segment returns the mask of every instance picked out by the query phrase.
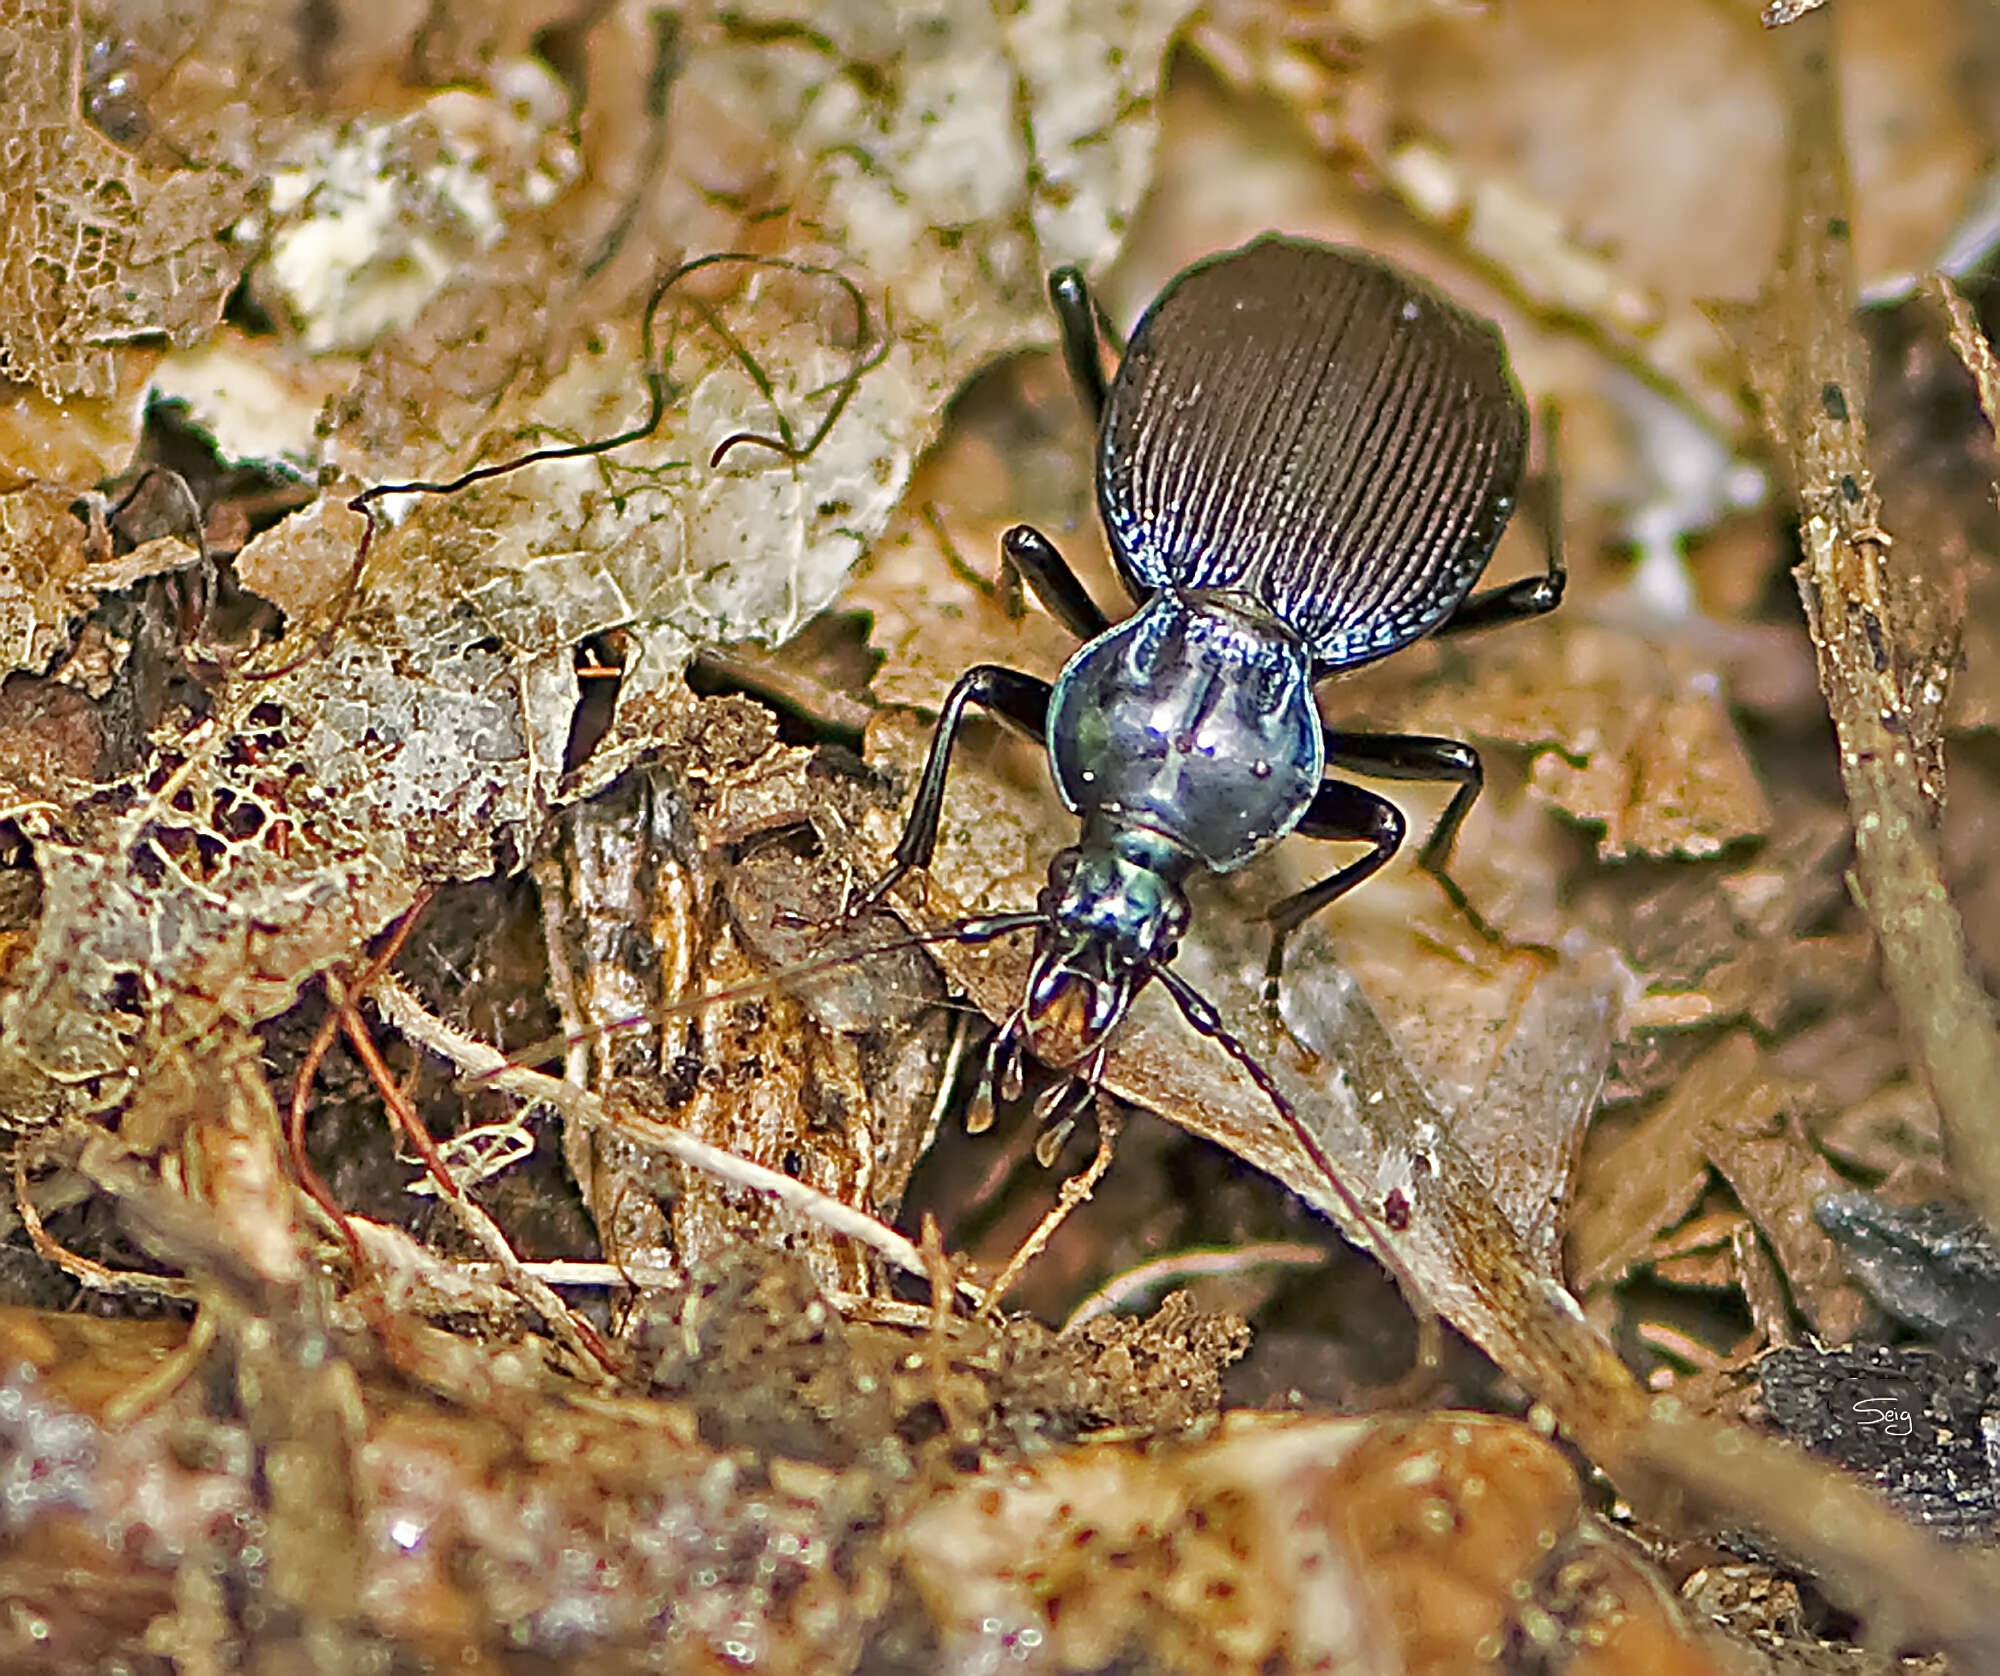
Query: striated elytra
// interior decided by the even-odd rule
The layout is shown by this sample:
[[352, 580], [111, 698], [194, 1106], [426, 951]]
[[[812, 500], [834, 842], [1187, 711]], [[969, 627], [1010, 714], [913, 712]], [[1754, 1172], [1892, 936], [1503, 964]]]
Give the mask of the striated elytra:
[[1526, 455], [1527, 413], [1497, 329], [1396, 268], [1364, 253], [1272, 234], [1183, 270], [1149, 307], [1107, 386], [1092, 300], [1078, 271], [1061, 269], [1049, 281], [1070, 373], [1098, 426], [1096, 490], [1114, 561], [1137, 610], [1114, 626], [1051, 543], [1027, 525], [1003, 537], [1003, 559], [1085, 643], [1051, 685], [994, 664], [966, 670], [944, 704], [892, 869], [863, 899], [870, 904], [934, 853], [950, 754], [970, 704], [1044, 741], [1061, 797], [1082, 822], [1080, 841], [1057, 854], [1034, 910], [978, 917], [959, 929], [968, 942], [1033, 928], [1037, 946], [1024, 999], [994, 1040], [989, 1077], [1016, 1085], [1022, 1051], [1071, 1072], [1062, 1104], [1096, 1086], [1109, 1037], [1147, 981], [1160, 980], [1193, 1026], [1242, 1056], [1212, 1007], [1169, 968], [1190, 915], [1184, 885], [1193, 874], [1236, 870], [1289, 832], [1368, 845], [1366, 853], [1272, 909], [1272, 995], [1289, 932], [1384, 865], [1404, 840], [1404, 821], [1393, 803], [1328, 771], [1448, 783], [1457, 789], [1420, 859], [1439, 875], [1482, 782], [1478, 754], [1454, 739], [1325, 730], [1311, 697], [1317, 679], [1386, 655], [1422, 636], [1491, 627], [1553, 610], [1566, 580], [1553, 542], [1545, 574], [1479, 594], [1472, 591], [1513, 509]]
[[1527, 415], [1496, 330], [1394, 268], [1362, 254], [1290, 239], [1268, 238], [1186, 269], [1157, 299], [1136, 330], [1104, 406], [1097, 467], [1098, 498], [1114, 556], [1136, 601], [1159, 591], [1206, 591], [1246, 597], [1273, 617], [1323, 674], [1387, 654], [1442, 624], [1473, 586], [1511, 513], [1526, 454]]

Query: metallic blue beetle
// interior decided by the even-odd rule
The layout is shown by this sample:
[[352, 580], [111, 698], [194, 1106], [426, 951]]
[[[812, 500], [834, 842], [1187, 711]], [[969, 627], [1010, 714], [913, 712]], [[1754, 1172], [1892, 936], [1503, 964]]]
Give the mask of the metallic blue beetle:
[[1039, 934], [1025, 998], [994, 1044], [994, 1065], [1015, 1064], [1024, 1045], [1086, 1090], [1097, 1082], [1107, 1041], [1146, 982], [1159, 978], [1199, 1032], [1226, 1037], [1215, 1011], [1168, 968], [1190, 918], [1184, 883], [1197, 871], [1233, 872], [1288, 833], [1368, 843], [1369, 852], [1273, 908], [1272, 994], [1289, 932], [1384, 865], [1404, 840], [1404, 821], [1393, 803], [1326, 770], [1457, 785], [1420, 861], [1439, 875], [1482, 782], [1478, 754], [1460, 741], [1324, 730], [1313, 701], [1315, 681], [1391, 653], [1428, 633], [1457, 633], [1543, 614], [1558, 605], [1566, 578], [1553, 544], [1546, 575], [1471, 594], [1512, 511], [1525, 457], [1528, 418], [1496, 328], [1370, 255], [1274, 234], [1198, 263], [1178, 275], [1148, 309], [1107, 388], [1091, 298], [1077, 270], [1059, 270], [1049, 281], [1070, 373], [1098, 424], [1097, 495], [1117, 569], [1138, 610], [1114, 627], [1046, 537], [1023, 525], [1003, 537], [1004, 560], [1085, 643], [1054, 684], [992, 664], [968, 669], [946, 699], [893, 867], [863, 899], [870, 904], [934, 854], [949, 756], [970, 703], [1044, 741], [1063, 801], [1084, 822], [1079, 842], [1056, 855], [1035, 910], [973, 919], [960, 932], [974, 942], [1032, 926]]

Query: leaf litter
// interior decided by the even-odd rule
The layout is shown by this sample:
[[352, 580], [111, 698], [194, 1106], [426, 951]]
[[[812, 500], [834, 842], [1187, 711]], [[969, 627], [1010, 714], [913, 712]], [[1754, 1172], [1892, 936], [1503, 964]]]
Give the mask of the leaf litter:
[[[1824, 1342], [1883, 1329], [1812, 1207], [1850, 1182], [1937, 1193], [1930, 943], [1846, 902], [1847, 827], [1823, 713], [1801, 702], [1807, 638], [1776, 590], [1784, 530], [1746, 498], [1735, 358], [1700, 306], [1825, 261], [1786, 229], [1784, 146], [1825, 187], [1824, 17], [1779, 75], [1748, 17], [1703, 27], [1664, 2], [1628, 40], [1575, 29], [1577, 8], [1219, 8], [1169, 57], [1177, 9], [1076, 3], [1015, 12], [468, 10], [371, 30], [237, 9], [223, 23], [23, 10], [10, 92], [35, 158], [7, 187], [8, 261], [46, 237], [54, 285], [9, 288], [0, 764], [8, 785], [0, 1055], [17, 1195], [6, 1362], [8, 1459], [44, 1488], [13, 1536], [69, 1569], [7, 1571], [41, 1628], [12, 1661], [374, 1657], [895, 1667], [1458, 1669], [1540, 1648], [1566, 1665], [1816, 1659], [1796, 1612], [1702, 1638], [1721, 1569], [1681, 1543], [1728, 1525], [1810, 1569], [1871, 1637], [1991, 1660], [1978, 1573], [1829, 1471], [1728, 1428], [1711, 1380], [1807, 1327]], [[1296, 940], [1272, 1030], [1254, 913], [1314, 865], [1301, 844], [1202, 901], [1183, 962], [1341, 1171], [1341, 1196], [1255, 1085], [1154, 1004], [1120, 1037], [1097, 1122], [1120, 1146], [1100, 1177], [1083, 1134], [1040, 1169], [1023, 1115], [971, 1138], [955, 1122], [978, 1025], [1019, 995], [1019, 950], [951, 944], [801, 969], [1031, 897], [1063, 827], [1033, 752], [974, 753], [956, 772], [935, 876], [830, 941], [825, 925], [887, 858], [919, 736], [907, 715], [980, 657], [1054, 672], [1068, 647], [989, 581], [998, 530], [1032, 517], [1112, 596], [1089, 512], [1088, 443], [1046, 344], [1043, 273], [1083, 261], [1122, 324], [1179, 264], [1273, 224], [1383, 249], [1500, 319], [1525, 384], [1556, 399], [1573, 595], [1557, 621], [1461, 649], [1417, 651], [1324, 695], [1330, 719], [1467, 734], [1488, 749], [1489, 790], [1460, 840], [1457, 877], [1500, 945], [1403, 864]], [[1781, 414], [1841, 400], [1936, 476], [1855, 526], [1866, 470], [1802, 470], [1887, 578], [1867, 668], [1913, 774], [1906, 833], [1937, 824], [1976, 973], [1989, 969], [1977, 831], [1991, 800], [1980, 686], [1992, 436], [1933, 397], [1954, 361], [1920, 322], [1877, 365], [1804, 385], [1792, 347], [1750, 362]], [[1249, 1255], [1327, 1239], [1245, 1161], [1370, 1248], [1363, 1221], [1467, 1340], [1436, 1398], [1535, 1410], [1619, 1486], [1651, 1561], [1533, 1429], [1482, 1414], [1225, 1417], [1223, 1372], [1270, 1338], [1408, 1337], [1394, 1297]], [[1930, 96], [1971, 48], [1931, 14], [1897, 34], [1841, 16], [1855, 172], [1851, 241], [1868, 278], [1924, 271], [1971, 190], [1983, 114]], [[1048, 1315], [1175, 1251], [1240, 1250], [1142, 1318], [970, 1313], [1066, 1178], [1073, 1209], [1013, 1297]], [[357, 580], [356, 486], [431, 480], [620, 432], [645, 414], [649, 376], [665, 394], [661, 428], [621, 449], [386, 503]], [[169, 432], [195, 517], [107, 515]], [[132, 1470], [166, 1483], [139, 1572], [111, 1559]], [[1794, 290], [1797, 354], [1845, 333], [1853, 292]], [[560, 1029], [573, 1086], [488, 1066]], [[679, 262], [728, 251], [659, 314], [649, 359], [645, 301]], [[409, 935], [376, 1004], [352, 1002], [392, 921]], [[1531, 505], [1494, 573], [1534, 566]], [[333, 1204], [300, 1195], [292, 1121]], [[1674, 90], [1699, 60], [1710, 101], [1698, 123]], [[433, 1139], [458, 1174], [406, 1190]], [[807, 650], [773, 650], [839, 597]], [[1686, 174], [1652, 169], [1665, 126]]]

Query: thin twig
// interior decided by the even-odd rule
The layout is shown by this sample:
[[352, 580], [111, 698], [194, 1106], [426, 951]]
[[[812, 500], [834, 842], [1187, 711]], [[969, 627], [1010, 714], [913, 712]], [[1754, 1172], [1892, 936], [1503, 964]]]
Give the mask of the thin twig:
[[180, 1277], [157, 1275], [135, 1270], [114, 1270], [101, 1263], [68, 1250], [48, 1232], [28, 1186], [28, 1145], [17, 1143], [13, 1158], [13, 1178], [17, 1212], [37, 1254], [89, 1289], [110, 1294], [163, 1296], [181, 1300], [193, 1300], [198, 1293], [193, 1283]]
[[138, 1380], [121, 1388], [105, 1405], [99, 1418], [107, 1431], [120, 1431], [151, 1408], [165, 1402], [195, 1373], [217, 1338], [217, 1310], [212, 1307], [199, 1307], [183, 1342]]
[[1972, 306], [1954, 281], [1945, 274], [1932, 275], [1924, 288], [1943, 306], [1954, 351], [1974, 381], [1981, 408], [1996, 444], [2000, 444], [2000, 358], [1980, 326]]
[[[521, 1271], [550, 1286], [609, 1290], [635, 1287], [674, 1288], [687, 1283], [685, 1270], [630, 1262], [619, 1264], [598, 1260], [560, 1259], [521, 1263]], [[866, 1296], [829, 1289], [822, 1292], [826, 1302], [845, 1319], [913, 1328], [932, 1328], [935, 1323], [935, 1312], [930, 1304]], [[442, 1263], [452, 1273], [473, 1281], [497, 1283], [507, 1278], [497, 1263], [460, 1261]], [[962, 1323], [962, 1318], [953, 1316], [954, 1328]]]
[[591, 1323], [574, 1314], [557, 1292], [523, 1263], [503, 1231], [470, 1195], [462, 1192], [444, 1199], [462, 1229], [485, 1250], [519, 1297], [527, 1302], [580, 1362], [597, 1367], [608, 1378], [618, 1375], [618, 1361]]
[[980, 1315], [990, 1316], [996, 1313], [1002, 1300], [1025, 1269], [1039, 1255], [1073, 1211], [1088, 1200], [1111, 1165], [1122, 1124], [1123, 1109], [1117, 1101], [1101, 1096], [1097, 1102], [1098, 1148], [1086, 1170], [1064, 1181], [1056, 1202], [1021, 1243], [990, 1287], [986, 1289]]
[[1779, 36], [1792, 108], [1790, 151], [1792, 245], [1785, 258], [1752, 359], [1769, 430], [1793, 469], [1805, 557], [1796, 574], [1818, 655], [1819, 673], [1840, 748], [1840, 768], [1857, 841], [1851, 888], [1878, 936], [1885, 976], [1913, 1056], [1937, 1103], [1949, 1158], [1966, 1197], [1990, 1225], [2000, 1226], [2000, 1040], [1989, 999], [1970, 970], [1963, 926], [1945, 887], [1903, 679], [1911, 663], [1912, 625], [1891, 586], [1889, 545], [1868, 460], [1860, 397], [1868, 357], [1856, 331], [1847, 185], [1829, 27], [1820, 13]]
[[1192, 1279], [1243, 1274], [1262, 1266], [1317, 1267], [1326, 1264], [1329, 1254], [1325, 1247], [1301, 1242], [1272, 1241], [1218, 1248], [1185, 1250], [1162, 1255], [1116, 1274], [1085, 1298], [1072, 1311], [1062, 1326], [1066, 1333], [1102, 1316], [1113, 1314], [1151, 1291]]
[[353, 1001], [333, 974], [327, 974], [327, 988], [349, 1040], [399, 1127], [417, 1150], [429, 1176], [440, 1186], [439, 1196], [465, 1232], [483, 1248], [513, 1286], [517, 1295], [529, 1303], [577, 1360], [609, 1377], [619, 1373], [617, 1360], [591, 1323], [576, 1316], [553, 1289], [528, 1272], [502, 1229], [457, 1181], [422, 1119], [392, 1077]]
[[1807, 1566], [1834, 1600], [1861, 1614], [1877, 1647], [1943, 1647], [1954, 1671], [1993, 1672], [2000, 1654], [2000, 1625], [1992, 1606], [1999, 1579], [1993, 1559], [1970, 1545], [1950, 1548], [1897, 1514], [1874, 1487], [1769, 1436], [1689, 1413], [1673, 1398], [1656, 1401], [1636, 1439], [1638, 1458], [1622, 1464], [1635, 1480], [1645, 1471], [1663, 1474], [1717, 1526], [1752, 1528]]
[[386, 1020], [413, 1041], [439, 1055], [458, 1070], [523, 1099], [547, 1105], [593, 1131], [657, 1152], [729, 1183], [769, 1195], [788, 1210], [834, 1232], [869, 1246], [903, 1271], [928, 1279], [928, 1269], [918, 1248], [901, 1233], [837, 1199], [781, 1173], [700, 1140], [683, 1131], [628, 1110], [613, 1111], [597, 1095], [577, 1086], [510, 1063], [497, 1049], [457, 1031], [434, 1016], [398, 981], [385, 977], [371, 994]]
[[[294, 1172], [301, 1186], [332, 1222], [345, 1241], [357, 1275], [363, 1267], [363, 1254], [341, 1207], [310, 1160], [305, 1144], [305, 1121], [314, 1080], [335, 1035], [342, 1029], [342, 1001], [334, 998], [342, 986], [337, 978], [329, 974], [329, 1007], [296, 1073], [285, 1135]], [[354, 987], [357, 993], [366, 991], [392, 964], [434, 892], [428, 885], [419, 890], [411, 904], [393, 924], [383, 946]]]
[[324, 983], [352, 1050], [380, 1094], [393, 1122], [401, 1129], [443, 1197], [456, 1200], [463, 1194], [430, 1132], [382, 1058], [352, 996], [334, 972], [327, 972]]

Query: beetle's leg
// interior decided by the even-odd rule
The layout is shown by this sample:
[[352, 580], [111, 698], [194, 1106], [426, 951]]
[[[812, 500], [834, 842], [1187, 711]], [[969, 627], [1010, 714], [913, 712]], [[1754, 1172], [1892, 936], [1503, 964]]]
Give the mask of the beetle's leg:
[[1466, 598], [1433, 633], [1441, 636], [1481, 630], [1544, 615], [1556, 609], [1563, 597], [1567, 578], [1560, 501], [1560, 478], [1556, 459], [1557, 425], [1553, 404], [1543, 405], [1541, 427], [1544, 444], [1544, 465], [1534, 481], [1545, 538], [1545, 574], [1496, 587]]
[[857, 915], [879, 904], [891, 888], [910, 871], [929, 866], [937, 840], [950, 755], [965, 718], [966, 706], [976, 703], [1019, 731], [1038, 739], [1044, 736], [1052, 688], [1039, 678], [1000, 666], [978, 665], [966, 670], [952, 687], [937, 722], [909, 816], [894, 855], [893, 866], [850, 907], [850, 915]]
[[1483, 787], [1483, 768], [1476, 749], [1460, 741], [1427, 735], [1329, 733], [1326, 740], [1328, 765], [1382, 780], [1455, 783], [1456, 789], [1418, 857], [1419, 865], [1454, 889], [1444, 872], [1458, 831]]
[[1339, 779], [1324, 778], [1295, 832], [1324, 840], [1369, 842], [1373, 850], [1322, 880], [1279, 901], [1266, 914], [1274, 932], [1266, 970], [1265, 1006], [1275, 1014], [1285, 946], [1290, 935], [1314, 914], [1374, 874], [1391, 859], [1404, 841], [1405, 821], [1397, 806], [1377, 794]]
[[1097, 308], [1081, 269], [1067, 265], [1049, 274], [1048, 289], [1061, 334], [1063, 356], [1069, 374], [1094, 430], [1101, 427], [1108, 391], [1101, 359]]
[[1539, 617], [1555, 610], [1563, 597], [1567, 574], [1558, 567], [1541, 576], [1530, 577], [1468, 597], [1433, 633], [1440, 636], [1472, 632]]
[[1081, 640], [1092, 640], [1112, 625], [1057, 548], [1035, 528], [1024, 524], [1009, 529], [1002, 537], [1003, 566], [1025, 578], [1045, 607]]

